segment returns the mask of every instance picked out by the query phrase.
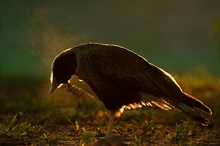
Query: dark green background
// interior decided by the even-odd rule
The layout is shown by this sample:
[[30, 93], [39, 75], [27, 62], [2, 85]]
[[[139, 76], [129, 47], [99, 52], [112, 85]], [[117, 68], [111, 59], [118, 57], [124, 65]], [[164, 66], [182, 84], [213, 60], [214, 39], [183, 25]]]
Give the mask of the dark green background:
[[30, 78], [42, 78], [49, 79], [50, 65], [55, 55], [62, 50], [86, 42], [100, 42], [117, 44], [128, 48], [136, 52], [146, 58], [147, 60], [169, 72], [181, 74], [187, 72], [192, 72], [196, 69], [200, 68], [205, 68], [212, 76], [219, 77], [220, 73], [219, 37], [218, 33], [212, 33], [213, 26], [216, 22], [217, 18], [220, 14], [220, 0], [214, 0], [210, 1], [204, 0], [187, 0], [183, 1], [169, 0], [155, 0], [150, 1], [146, 0], [132, 1], [122, 0], [118, 1], [114, 0], [109, 1], [105, 0], [47, 0], [2, 0], [0, 4], [0, 76], [16, 76]]

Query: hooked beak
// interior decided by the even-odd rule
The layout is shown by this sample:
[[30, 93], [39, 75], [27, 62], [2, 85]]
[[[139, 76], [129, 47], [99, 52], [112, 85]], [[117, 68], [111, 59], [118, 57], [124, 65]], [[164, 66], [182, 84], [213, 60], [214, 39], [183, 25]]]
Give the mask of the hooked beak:
[[50, 88], [49, 93], [53, 93], [57, 88], [60, 84], [61, 83], [58, 83], [54, 77], [52, 79]]

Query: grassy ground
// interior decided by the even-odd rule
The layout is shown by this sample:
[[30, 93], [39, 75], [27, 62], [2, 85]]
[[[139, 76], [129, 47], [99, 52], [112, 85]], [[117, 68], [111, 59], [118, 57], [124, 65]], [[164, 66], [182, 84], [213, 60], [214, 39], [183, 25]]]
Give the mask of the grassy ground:
[[[185, 76], [174, 76], [180, 84], [183, 90], [197, 97], [209, 106], [213, 111], [213, 116], [206, 116], [213, 122], [213, 128], [204, 128], [186, 118], [183, 114], [175, 110], [167, 111], [163, 111], [155, 107], [145, 107], [141, 109], [125, 111], [120, 118], [115, 121], [114, 126], [114, 137], [107, 139], [102, 139], [105, 135], [108, 122], [108, 113], [103, 106], [97, 104], [90, 100], [84, 99], [82, 103], [77, 106], [77, 99], [68, 93], [63, 88], [51, 95], [48, 94], [49, 84], [44, 82], [25, 82], [17, 79], [13, 82], [9, 82], [13, 79], [10, 79], [1, 84], [0, 101], [0, 144], [21, 145], [27, 145], [31, 144], [38, 145], [46, 145], [44, 144], [55, 145], [61, 144], [70, 145], [102, 145], [106, 144], [125, 145], [220, 145], [220, 104], [219, 100], [220, 96], [220, 80], [209, 77], [204, 75], [200, 76], [184, 75]], [[79, 86], [84, 86], [84, 83], [78, 83]]]

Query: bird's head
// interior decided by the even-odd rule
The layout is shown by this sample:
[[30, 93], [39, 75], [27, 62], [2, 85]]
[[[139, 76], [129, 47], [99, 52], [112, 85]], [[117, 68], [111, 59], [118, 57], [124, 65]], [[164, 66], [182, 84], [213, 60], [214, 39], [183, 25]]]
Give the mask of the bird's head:
[[68, 83], [68, 82], [74, 74], [77, 66], [77, 62], [75, 53], [70, 49], [69, 49], [62, 52], [54, 58], [54, 61], [52, 62], [51, 71], [51, 84], [50, 91], [48, 92], [52, 93], [60, 84], [64, 84]]

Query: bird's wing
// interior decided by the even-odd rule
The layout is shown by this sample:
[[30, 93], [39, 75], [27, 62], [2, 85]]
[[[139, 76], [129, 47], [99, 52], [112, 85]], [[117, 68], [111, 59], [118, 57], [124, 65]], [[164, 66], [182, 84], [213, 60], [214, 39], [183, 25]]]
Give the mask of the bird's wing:
[[171, 75], [170, 75], [161, 69], [147, 62], [145, 59], [138, 55], [126, 49], [117, 47], [109, 47], [101, 49], [100, 49], [90, 57], [92, 62], [93, 60], [95, 69], [97, 71], [104, 76], [105, 76], [113, 80], [117, 80], [119, 84], [123, 84], [123, 85], [132, 87], [137, 88], [143, 88], [144, 91], [152, 94], [158, 96], [165, 96], [161, 89], [167, 89], [176, 91], [176, 89], [181, 90], [180, 88]]
[[93, 68], [103, 77], [108, 79], [112, 82], [118, 85], [118, 87], [123, 88], [137, 92], [137, 94], [141, 99], [142, 105], [149, 105], [147, 106], [155, 105], [165, 110], [171, 109], [171, 107], [165, 99], [172, 100], [176, 99], [168, 99], [172, 96], [167, 95], [167, 92], [170, 92], [169, 89], [173, 89], [176, 92], [180, 92], [180, 88], [171, 75], [170, 75], [161, 69], [149, 63], [145, 59], [138, 55], [128, 50], [123, 48], [113, 47], [109, 47], [100, 49], [95, 53], [92, 54], [90, 60], [94, 64]]

